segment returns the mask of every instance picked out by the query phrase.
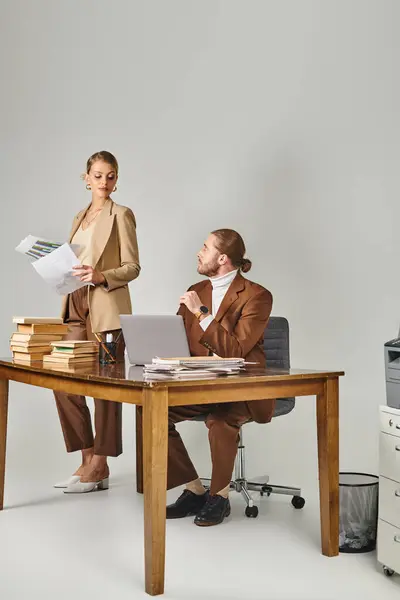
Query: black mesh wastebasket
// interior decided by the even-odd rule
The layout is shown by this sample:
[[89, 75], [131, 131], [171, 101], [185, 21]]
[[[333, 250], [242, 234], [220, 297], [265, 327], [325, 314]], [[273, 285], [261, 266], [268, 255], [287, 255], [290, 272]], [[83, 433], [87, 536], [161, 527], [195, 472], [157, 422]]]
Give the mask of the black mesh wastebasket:
[[376, 542], [378, 511], [378, 486], [379, 480], [377, 476], [364, 473], [342, 472], [339, 475], [339, 552], [355, 553], [368, 552], [374, 550], [376, 546]]

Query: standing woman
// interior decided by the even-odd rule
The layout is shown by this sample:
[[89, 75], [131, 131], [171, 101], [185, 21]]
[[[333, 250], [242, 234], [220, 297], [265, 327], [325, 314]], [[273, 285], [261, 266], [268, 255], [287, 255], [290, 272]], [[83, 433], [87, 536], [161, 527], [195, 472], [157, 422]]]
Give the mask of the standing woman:
[[[124, 344], [120, 329], [119, 315], [132, 313], [128, 283], [138, 277], [140, 271], [135, 218], [132, 209], [116, 204], [109, 195], [117, 190], [118, 162], [112, 154], [106, 151], [94, 153], [88, 160], [85, 176], [86, 187], [91, 193], [91, 203], [74, 218], [69, 241], [80, 246], [78, 257], [81, 264], [75, 267], [75, 274], [81, 281], [93, 284], [82, 287], [64, 298], [62, 318], [69, 326], [67, 339], [80, 340], [95, 339], [94, 334], [112, 332], [115, 340], [119, 336], [117, 354], [123, 359]], [[95, 398], [95, 436], [93, 436], [90, 413], [86, 403], [85, 397], [61, 392], [54, 392], [67, 452], [82, 451], [82, 462], [74, 475], [65, 481], [54, 485], [69, 493], [90, 492], [97, 488], [108, 489], [109, 468], [107, 462], [107, 456], [118, 457], [122, 452], [122, 404]]]

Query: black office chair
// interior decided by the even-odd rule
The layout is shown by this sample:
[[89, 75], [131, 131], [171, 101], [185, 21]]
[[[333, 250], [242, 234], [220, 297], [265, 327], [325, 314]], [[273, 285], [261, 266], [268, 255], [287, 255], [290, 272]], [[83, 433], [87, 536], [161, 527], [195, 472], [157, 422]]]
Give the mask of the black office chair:
[[[257, 491], [261, 496], [275, 494], [291, 495], [293, 508], [302, 509], [306, 501], [301, 496], [301, 488], [289, 486], [279, 486], [270, 484], [268, 475], [258, 481], [250, 481], [246, 479], [245, 468], [245, 448], [243, 440], [243, 430], [241, 426], [239, 436], [240, 436], [235, 466], [235, 477], [230, 484], [231, 489], [241, 493], [247, 505], [245, 511], [246, 516], [254, 518], [258, 516], [258, 508], [254, 503], [249, 491]], [[290, 368], [289, 337], [289, 325], [287, 319], [283, 317], [270, 317], [264, 336], [264, 349], [267, 361], [267, 366], [271, 368], [281, 368], [286, 369]], [[292, 411], [295, 405], [295, 398], [278, 398], [275, 405], [274, 418], [285, 415]], [[211, 479], [201, 478], [202, 483], [206, 488], [210, 486]]]

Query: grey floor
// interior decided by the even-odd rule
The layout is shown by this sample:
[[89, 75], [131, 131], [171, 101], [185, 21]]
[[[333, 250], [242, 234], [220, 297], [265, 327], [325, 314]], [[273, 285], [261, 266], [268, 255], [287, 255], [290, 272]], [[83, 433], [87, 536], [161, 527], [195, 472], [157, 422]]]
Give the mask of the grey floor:
[[[112, 597], [120, 600], [147, 597], [143, 591], [143, 524], [142, 498], [134, 492], [133, 473], [121, 472], [112, 478], [110, 490], [78, 496], [68, 496], [51, 487], [53, 480], [45, 470], [22, 477], [18, 469], [7, 477], [6, 508], [0, 515], [0, 600], [32, 600], [54, 596], [61, 600], [95, 598], [100, 600]], [[375, 553], [360, 555], [343, 555], [329, 559], [321, 555], [319, 545], [319, 523], [317, 493], [316, 489], [308, 492], [307, 504], [302, 511], [295, 511], [285, 497], [261, 501], [259, 518], [253, 520], [244, 517], [241, 497], [232, 494], [232, 516], [221, 526], [205, 529], [194, 526], [191, 519], [167, 522], [166, 599], [232, 598], [284, 600], [293, 599], [321, 600], [350, 598], [375, 600], [377, 596], [384, 596], [386, 600], [400, 597], [400, 576], [386, 578], [377, 564]], [[170, 500], [177, 495], [175, 491], [169, 493]]]

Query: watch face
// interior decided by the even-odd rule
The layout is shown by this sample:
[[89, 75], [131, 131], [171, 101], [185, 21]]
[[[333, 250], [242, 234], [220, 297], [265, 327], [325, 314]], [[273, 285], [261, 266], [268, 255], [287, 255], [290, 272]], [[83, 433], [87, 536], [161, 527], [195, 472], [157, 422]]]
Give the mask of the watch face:
[[203, 306], [200, 307], [200, 310], [203, 314], [207, 314], [209, 312], [207, 307], [203, 305]]

